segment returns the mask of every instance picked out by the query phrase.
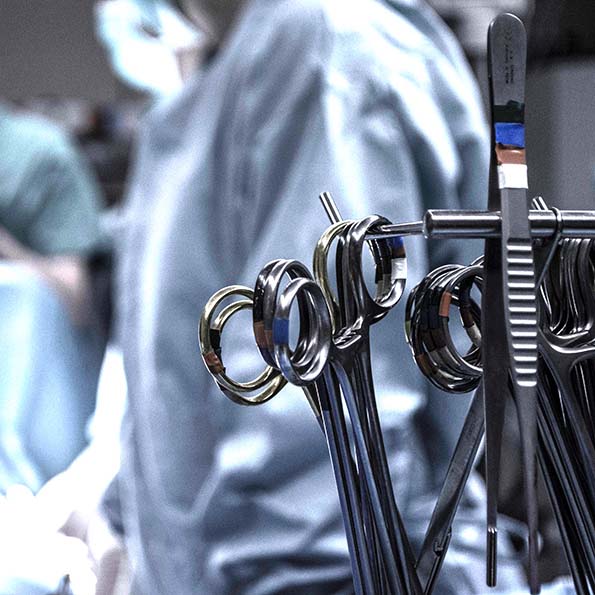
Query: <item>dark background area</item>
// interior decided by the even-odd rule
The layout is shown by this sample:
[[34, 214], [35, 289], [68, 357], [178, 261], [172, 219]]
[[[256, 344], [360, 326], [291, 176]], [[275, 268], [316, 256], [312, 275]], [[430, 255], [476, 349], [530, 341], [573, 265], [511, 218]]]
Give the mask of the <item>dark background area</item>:
[[83, 99], [98, 103], [116, 100], [121, 89], [110, 69], [105, 53], [95, 39], [93, 17], [93, 0], [1, 0], [0, 5], [0, 36], [2, 47], [0, 54], [0, 97], [15, 100], [24, 100], [41, 95]]

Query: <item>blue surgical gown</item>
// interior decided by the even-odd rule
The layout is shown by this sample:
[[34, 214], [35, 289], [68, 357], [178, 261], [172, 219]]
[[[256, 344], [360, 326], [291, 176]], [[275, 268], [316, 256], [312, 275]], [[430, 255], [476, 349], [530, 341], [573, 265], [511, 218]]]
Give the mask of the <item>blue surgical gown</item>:
[[[123, 458], [119, 484], [124, 526], [134, 570], [134, 594], [241, 594], [303, 593], [308, 595], [351, 592], [350, 569], [336, 489], [324, 440], [301, 391], [290, 386], [264, 407], [240, 408], [220, 394], [200, 361], [196, 335], [197, 320], [207, 300], [215, 290], [234, 282], [252, 286], [261, 267], [273, 258], [297, 258], [309, 265], [314, 245], [328, 223], [316, 197], [325, 189], [333, 194], [344, 217], [355, 218], [377, 212], [399, 222], [418, 219], [425, 208], [481, 207], [486, 203], [487, 137], [478, 94], [461, 51], [444, 25], [425, 3], [414, 0], [253, 0], [247, 3], [222, 47], [180, 94], [161, 103], [149, 113], [139, 140], [127, 208], [127, 232], [120, 253], [120, 326], [129, 391], [129, 404], [123, 430]], [[428, 385], [414, 366], [404, 340], [402, 305], [372, 331], [373, 361], [379, 403], [398, 501], [417, 545], [430, 514], [434, 483], [428, 450], [441, 451], [439, 433], [425, 433], [414, 421], [428, 399]], [[444, 573], [441, 593], [470, 593], [482, 590], [484, 542], [481, 505], [476, 512], [463, 512]], [[465, 243], [431, 244], [407, 239], [411, 289], [432, 263], [447, 260], [466, 262], [473, 256]], [[224, 355], [235, 349], [234, 361], [225, 360], [232, 372], [248, 375], [257, 359], [249, 316], [223, 336]], [[500, 567], [500, 587], [514, 587], [520, 579], [512, 557]], [[442, 425], [451, 426], [446, 406]]]
[[[3, 323], [0, 338], [0, 494], [13, 484], [22, 483], [35, 492], [49, 479], [66, 468], [87, 443], [86, 424], [94, 409], [98, 375], [103, 351], [102, 341], [92, 326], [78, 327], [72, 322], [63, 300], [42, 276], [19, 263], [0, 258], [0, 319]], [[87, 164], [83, 161], [66, 135], [54, 125], [35, 116], [13, 113], [0, 104], [0, 226], [27, 248], [41, 255], [74, 255], [83, 259], [100, 246], [99, 213], [99, 190]]]

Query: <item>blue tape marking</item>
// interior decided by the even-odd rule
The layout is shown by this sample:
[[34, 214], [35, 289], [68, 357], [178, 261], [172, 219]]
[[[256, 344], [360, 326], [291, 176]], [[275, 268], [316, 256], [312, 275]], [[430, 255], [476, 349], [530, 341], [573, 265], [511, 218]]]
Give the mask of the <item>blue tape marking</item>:
[[289, 340], [289, 320], [284, 318], [274, 318], [272, 332], [273, 342], [275, 345], [279, 345], [288, 344]]
[[497, 143], [514, 146], [521, 148], [525, 148], [525, 128], [523, 124], [517, 123], [495, 123], [495, 139]]
[[402, 237], [400, 236], [395, 236], [392, 238], [392, 246], [395, 248], [399, 248], [403, 247], [404, 243]]

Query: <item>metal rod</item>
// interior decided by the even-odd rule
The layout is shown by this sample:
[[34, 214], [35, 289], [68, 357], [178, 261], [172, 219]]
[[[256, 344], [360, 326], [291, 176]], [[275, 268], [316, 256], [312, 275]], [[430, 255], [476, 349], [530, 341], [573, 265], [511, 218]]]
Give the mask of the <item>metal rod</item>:
[[[368, 237], [368, 239], [379, 239], [396, 236], [423, 235], [429, 239], [454, 238], [475, 238], [479, 239], [499, 236], [501, 224], [500, 212], [484, 211], [429, 210], [425, 213], [423, 221], [411, 222], [382, 226], [380, 231]], [[560, 210], [558, 217], [554, 211], [530, 210], [529, 217], [532, 238], [549, 238], [559, 233], [560, 237], [595, 238], [595, 211]]]
[[385, 225], [380, 227], [378, 232], [366, 236], [366, 239], [384, 239], [388, 237], [418, 235], [426, 235], [426, 227], [423, 221], [416, 221], [412, 222], [406, 222], [397, 224]]
[[325, 191], [319, 195], [319, 200], [320, 200], [331, 223], [332, 224], [337, 223], [343, 220], [341, 216], [340, 212], [335, 202], [330, 193]]

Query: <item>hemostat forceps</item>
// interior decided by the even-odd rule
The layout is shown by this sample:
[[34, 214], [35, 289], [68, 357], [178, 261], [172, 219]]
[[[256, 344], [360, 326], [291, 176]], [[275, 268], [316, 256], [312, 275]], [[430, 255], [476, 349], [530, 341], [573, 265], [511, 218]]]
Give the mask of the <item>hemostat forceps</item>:
[[[376, 561], [371, 568], [371, 593], [422, 593], [413, 565], [413, 556], [394, 500], [375, 401], [371, 372], [369, 348], [369, 326], [383, 317], [402, 295], [405, 282], [405, 256], [402, 243], [394, 240], [376, 242], [373, 249], [376, 269], [377, 292], [376, 299], [370, 296], [366, 287], [361, 266], [361, 257], [366, 235], [376, 225], [386, 223], [385, 219], [374, 216], [355, 223], [341, 222], [331, 227], [322, 237], [315, 251], [314, 268], [315, 277], [333, 311], [334, 331], [329, 353], [329, 362], [323, 373], [324, 385], [316, 384], [318, 392], [329, 399], [329, 404], [342, 435], [352, 436], [353, 450], [357, 467], [358, 498], [362, 511], [365, 541], [364, 547], [370, 560]], [[273, 341], [277, 355], [287, 350], [288, 309], [284, 306], [292, 292], [291, 282], [280, 296], [274, 322]], [[339, 250], [337, 271], [338, 299], [332, 295], [327, 274], [328, 251], [332, 242], [339, 237], [344, 241]], [[295, 372], [294, 353], [280, 361], [282, 371], [290, 378]]]

